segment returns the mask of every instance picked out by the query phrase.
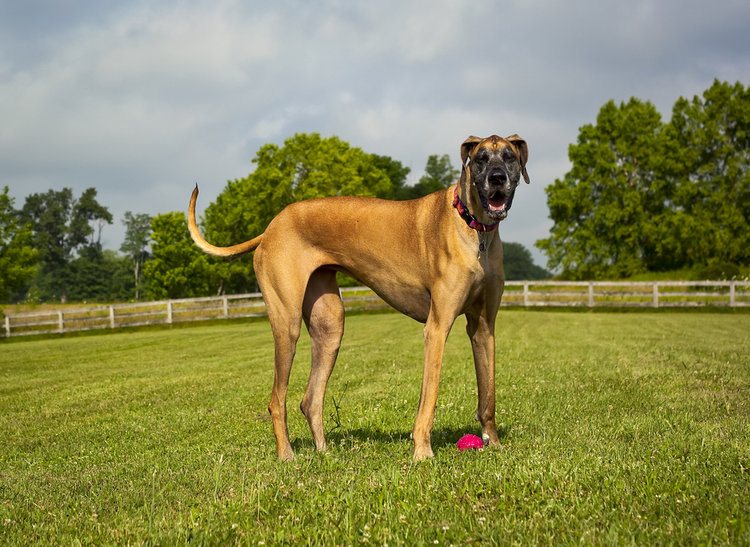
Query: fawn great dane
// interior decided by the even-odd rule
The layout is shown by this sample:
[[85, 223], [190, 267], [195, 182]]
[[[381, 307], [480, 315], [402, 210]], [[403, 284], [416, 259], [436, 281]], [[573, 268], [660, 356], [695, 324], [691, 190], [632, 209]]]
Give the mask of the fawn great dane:
[[521, 176], [528, 183], [526, 142], [516, 134], [506, 137], [469, 137], [459, 146], [462, 165], [460, 178], [456, 185], [415, 200], [393, 201], [361, 197], [332, 197], [296, 202], [279, 213], [260, 236], [229, 247], [212, 246], [202, 235], [194, 218], [198, 187], [193, 190], [189, 206], [189, 231], [196, 244], [206, 253], [227, 258], [254, 251], [254, 268], [266, 305], [275, 345], [275, 371], [269, 410], [272, 420], [278, 458], [289, 461], [294, 456], [288, 433], [286, 405], [288, 382], [303, 319], [312, 340], [312, 362], [309, 380], [300, 407], [309, 424], [317, 450], [326, 450], [323, 422], [324, 393], [338, 353], [344, 330], [344, 310], [335, 276], [342, 269], [367, 286], [398, 311], [424, 324], [424, 367], [419, 404], [413, 430], [414, 460], [433, 457], [430, 435], [434, 419], [445, 341], [458, 315], [465, 315], [473, 353], [478, 389], [477, 415], [486, 445], [500, 445], [495, 422], [495, 322], [504, 286], [503, 253], [497, 227], [508, 215]]

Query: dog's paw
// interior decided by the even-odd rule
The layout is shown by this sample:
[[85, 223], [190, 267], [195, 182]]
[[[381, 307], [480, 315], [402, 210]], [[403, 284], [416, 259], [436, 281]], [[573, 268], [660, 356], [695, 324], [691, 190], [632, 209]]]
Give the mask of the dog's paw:
[[426, 447], [417, 447], [415, 448], [413, 457], [414, 461], [423, 461], [427, 459], [433, 458], [434, 456], [431, 446], [427, 445]]
[[482, 440], [485, 447], [491, 447], [496, 448], [500, 446], [500, 441], [498, 436], [496, 432], [492, 434], [485, 433], [482, 434]]

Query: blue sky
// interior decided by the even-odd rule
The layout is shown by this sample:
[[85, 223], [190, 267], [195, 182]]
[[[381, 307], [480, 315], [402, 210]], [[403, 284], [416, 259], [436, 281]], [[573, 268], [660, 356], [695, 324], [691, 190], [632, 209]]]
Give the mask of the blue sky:
[[19, 208], [27, 194], [70, 186], [76, 194], [93, 185], [116, 219], [103, 233], [105, 246], [118, 249], [123, 233], [121, 221], [124, 211], [154, 214], [184, 209], [194, 182], [201, 183], [203, 206], [215, 199], [228, 180], [248, 175], [255, 152], [265, 142], [279, 143], [296, 132], [316, 131], [326, 136], [336, 135], [369, 152], [392, 156], [412, 168], [411, 182], [418, 180], [429, 154], [450, 154], [458, 166], [458, 146], [467, 135], [520, 134], [529, 142], [531, 186], [520, 187], [510, 216], [501, 227], [502, 238], [531, 247], [539, 264], [545, 261], [532, 245], [550, 229], [544, 187], [568, 171], [567, 147], [576, 139], [580, 125], [593, 122], [600, 107], [610, 99], [622, 102], [633, 96], [652, 101], [668, 120], [675, 99], [701, 93], [715, 79], [750, 83], [750, 2], [723, 0], [711, 2], [664, 0], [554, 2], [550, 0], [506, 1], [275, 1], [148, 2], [0, 1], [0, 186], [9, 186]]

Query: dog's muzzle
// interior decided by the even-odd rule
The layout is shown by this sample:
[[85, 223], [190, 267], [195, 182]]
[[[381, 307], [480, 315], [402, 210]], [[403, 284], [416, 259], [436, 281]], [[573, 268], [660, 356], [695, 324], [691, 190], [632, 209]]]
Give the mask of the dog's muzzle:
[[495, 168], [489, 172], [486, 181], [484, 192], [479, 191], [482, 198], [482, 203], [489, 216], [498, 221], [502, 220], [506, 218], [511, 207], [515, 191], [517, 184], [510, 180], [506, 171], [501, 168]]

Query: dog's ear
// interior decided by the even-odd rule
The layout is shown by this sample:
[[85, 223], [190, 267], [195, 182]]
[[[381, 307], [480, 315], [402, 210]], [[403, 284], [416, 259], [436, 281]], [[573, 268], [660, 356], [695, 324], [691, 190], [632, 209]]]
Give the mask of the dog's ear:
[[523, 178], [528, 185], [530, 181], [526, 168], [526, 164], [528, 160], [528, 146], [525, 140], [516, 134], [514, 134], [505, 138], [515, 147], [519, 154], [520, 158], [520, 162]]
[[466, 163], [469, 156], [478, 143], [484, 139], [474, 136], [469, 136], [462, 144], [460, 148], [461, 159], [462, 163], [462, 168], [466, 167]]

